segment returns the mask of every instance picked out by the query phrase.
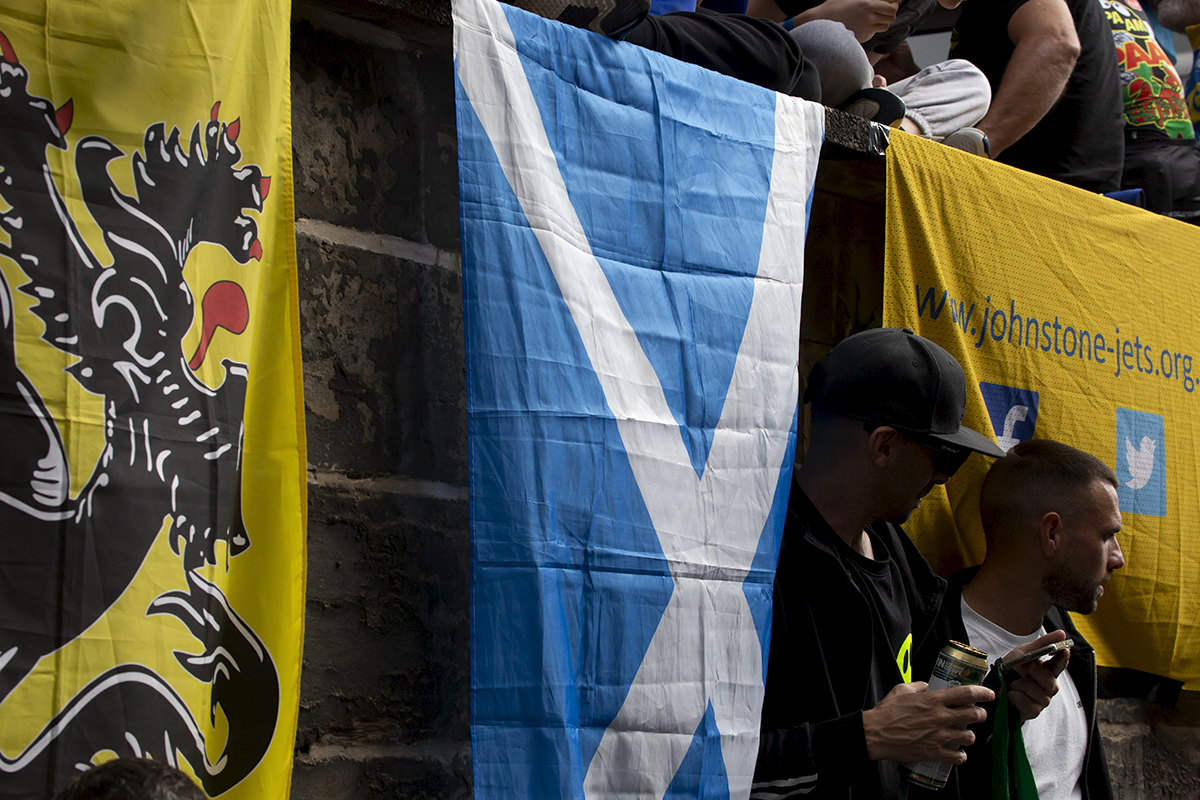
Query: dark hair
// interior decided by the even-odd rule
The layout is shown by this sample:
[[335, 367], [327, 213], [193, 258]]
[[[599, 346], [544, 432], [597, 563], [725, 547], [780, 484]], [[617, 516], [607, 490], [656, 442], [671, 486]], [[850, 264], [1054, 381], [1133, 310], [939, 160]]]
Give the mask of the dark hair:
[[139, 758], [118, 758], [91, 769], [74, 778], [69, 785], [56, 796], [54, 800], [206, 800], [206, 795], [185, 773], [165, 763]]
[[[1039, 516], [1054, 509], [1064, 513], [1070, 512], [1077, 498], [1098, 480], [1118, 489], [1119, 482], [1112, 469], [1093, 455], [1054, 440], [1038, 439], [1020, 443], [1011, 449], [1005, 457], [994, 462], [983, 483], [980, 496], [980, 511], [989, 546], [992, 542], [994, 533], [1026, 517]], [[1050, 508], [1050, 504], [1061, 504], [1062, 507]]]

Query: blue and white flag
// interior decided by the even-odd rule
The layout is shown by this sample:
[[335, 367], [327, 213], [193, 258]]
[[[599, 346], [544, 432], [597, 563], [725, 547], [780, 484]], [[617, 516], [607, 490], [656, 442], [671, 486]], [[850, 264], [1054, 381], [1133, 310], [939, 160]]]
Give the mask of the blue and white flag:
[[804, 237], [823, 128], [822, 108], [485, 0], [454, 0], [454, 14], [469, 423], [472, 556], [472, 737], [476, 798], [747, 798], [757, 752], [774, 574], [795, 446]]

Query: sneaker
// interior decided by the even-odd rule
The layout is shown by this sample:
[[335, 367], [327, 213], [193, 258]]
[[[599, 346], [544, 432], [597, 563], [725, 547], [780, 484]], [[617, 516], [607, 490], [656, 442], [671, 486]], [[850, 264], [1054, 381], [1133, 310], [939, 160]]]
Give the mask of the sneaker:
[[978, 156], [991, 159], [990, 144], [987, 135], [983, 131], [973, 127], [964, 127], [946, 136], [941, 142], [946, 145]]
[[614, 39], [621, 39], [649, 14], [651, 0], [506, 0], [509, 4], [542, 17], [592, 31]]
[[840, 108], [847, 113], [892, 127], [898, 126], [904, 118], [906, 107], [904, 101], [898, 96], [886, 89], [870, 87], [855, 92]]

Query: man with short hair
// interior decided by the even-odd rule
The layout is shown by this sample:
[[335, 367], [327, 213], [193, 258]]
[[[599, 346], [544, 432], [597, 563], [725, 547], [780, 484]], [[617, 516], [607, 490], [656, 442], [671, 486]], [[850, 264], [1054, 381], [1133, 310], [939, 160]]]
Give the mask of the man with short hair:
[[[1010, 700], [1021, 717], [1025, 747], [1040, 800], [1074, 798], [1104, 800], [1113, 796], [1095, 715], [1095, 653], [1072, 624], [1068, 612], [1092, 613], [1112, 572], [1125, 564], [1116, 536], [1122, 525], [1117, 492], [1118, 481], [1111, 469], [1094, 456], [1053, 440], [1032, 440], [1019, 444], [993, 465], [982, 486], [980, 500], [987, 550], [983, 565], [954, 574], [943, 608], [953, 637], [987, 653], [989, 664], [1009, 650], [1035, 641], [1073, 639], [1074, 646], [1045, 662], [1051, 676], [1049, 683], [1029, 688], [1027, 678], [1010, 684]], [[986, 725], [976, 729], [978, 740], [958, 774], [961, 798], [987, 797], [992, 789], [990, 732]], [[1052, 697], [1046, 705], [1039, 699], [1048, 693]]]
[[173, 766], [146, 758], [126, 757], [111, 760], [91, 768], [74, 778], [68, 786], [55, 796], [55, 800], [205, 800], [206, 795], [191, 778]]
[[908, 330], [877, 329], [855, 334], [837, 345], [812, 370], [803, 399], [813, 405], [810, 443], [803, 464], [797, 469], [789, 502], [775, 584], [769, 660], [753, 798], [820, 797], [903, 798], [908, 788], [899, 764], [932, 760], [960, 764], [974, 736], [965, 726], [985, 719], [979, 704], [995, 697], [990, 689], [968, 685], [929, 692], [925, 683], [913, 681], [912, 655], [932, 639], [940, 646], [948, 638], [937, 623], [945, 582], [935, 575], [900, 526], [933, 488], [947, 481], [973, 450], [998, 458], [1004, 452], [982, 435], [961, 425], [966, 403], [966, 381], [960, 365], [944, 349]]

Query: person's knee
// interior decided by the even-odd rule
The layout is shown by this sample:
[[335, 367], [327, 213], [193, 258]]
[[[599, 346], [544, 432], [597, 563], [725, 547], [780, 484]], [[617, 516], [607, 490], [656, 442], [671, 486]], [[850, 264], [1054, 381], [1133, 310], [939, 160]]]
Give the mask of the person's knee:
[[991, 86], [985, 74], [973, 64], [963, 59], [952, 59], [935, 66], [940, 66], [946, 74], [952, 76], [957, 85], [961, 87], [962, 95], [972, 100], [981, 107], [980, 115], [986, 112], [992, 98]]
[[985, 75], [970, 62], [958, 59], [941, 62], [922, 69], [916, 74], [889, 87], [908, 105], [908, 116], [919, 129], [921, 135], [940, 138], [959, 128], [974, 125], [987, 113], [991, 100], [991, 87]]
[[821, 19], [802, 24], [791, 30], [790, 34], [799, 44], [805, 55], [813, 60], [820, 71], [827, 67], [837, 69], [843, 72], [856, 71], [861, 72], [863, 68], [870, 69], [866, 54], [861, 45], [850, 31], [840, 22]]
[[828, 20], [815, 20], [794, 28], [790, 33], [793, 39], [799, 44], [804, 56], [815, 65], [820, 77], [822, 100], [826, 105], [839, 106], [854, 93], [871, 85], [873, 70], [861, 45], [850, 31], [839, 22]]

